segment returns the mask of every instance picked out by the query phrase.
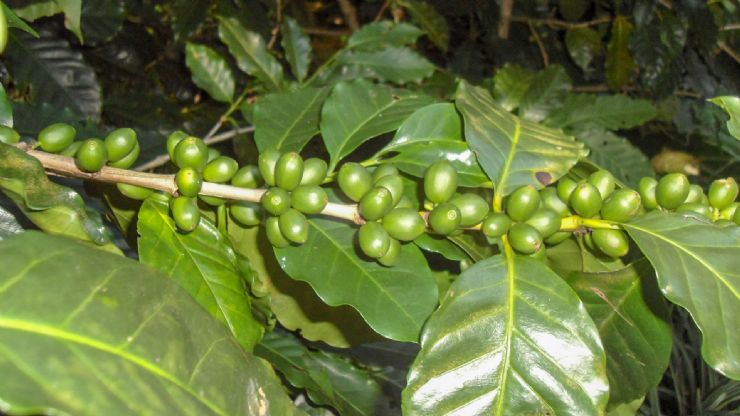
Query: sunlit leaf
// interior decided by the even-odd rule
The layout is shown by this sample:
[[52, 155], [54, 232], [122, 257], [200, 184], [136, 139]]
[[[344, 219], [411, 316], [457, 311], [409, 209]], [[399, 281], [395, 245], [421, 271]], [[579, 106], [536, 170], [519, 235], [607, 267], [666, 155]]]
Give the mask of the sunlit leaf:
[[186, 63], [192, 74], [193, 82], [199, 87], [207, 92], [213, 99], [227, 103], [233, 100], [235, 84], [234, 76], [228, 63], [218, 52], [207, 46], [188, 42], [185, 49]]
[[404, 84], [410, 82], [420, 82], [431, 75], [436, 67], [433, 64], [421, 55], [408, 48], [400, 47], [388, 47], [375, 51], [363, 51], [349, 52], [341, 56], [340, 63], [350, 65], [356, 65], [371, 70], [377, 78], [399, 84]]
[[282, 44], [286, 54], [286, 58], [291, 67], [293, 74], [299, 82], [303, 81], [307, 75], [311, 59], [311, 47], [310, 40], [295, 19], [287, 17], [282, 27]]
[[269, 94], [259, 99], [255, 105], [253, 115], [255, 130], [255, 142], [259, 150], [263, 151], [269, 148], [274, 148], [284, 152], [293, 151], [300, 151], [313, 137], [319, 133], [319, 123], [322, 106], [329, 91], [329, 88], [303, 88], [293, 91]]

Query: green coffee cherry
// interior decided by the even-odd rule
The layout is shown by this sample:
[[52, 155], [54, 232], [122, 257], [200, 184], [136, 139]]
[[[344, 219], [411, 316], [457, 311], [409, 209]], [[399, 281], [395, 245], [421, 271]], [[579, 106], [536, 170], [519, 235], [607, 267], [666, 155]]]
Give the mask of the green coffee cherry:
[[208, 182], [220, 183], [224, 183], [232, 179], [239, 167], [237, 162], [232, 158], [225, 156], [220, 156], [209, 162], [208, 162], [203, 171], [203, 179]]
[[64, 150], [74, 141], [76, 134], [75, 128], [70, 125], [63, 123], [56, 123], [48, 126], [41, 131], [38, 135], [39, 144], [42, 150], [52, 153], [58, 153]]
[[180, 230], [186, 232], [190, 232], [196, 229], [200, 221], [201, 214], [195, 199], [182, 196], [173, 199], [170, 204], [170, 209], [175, 223]]
[[542, 238], [548, 238], [556, 232], [560, 230], [561, 222], [561, 217], [555, 212], [547, 208], [543, 208], [538, 210], [527, 219], [525, 223], [531, 226], [537, 230]]
[[546, 239], [545, 238], [545, 243], [549, 245], [555, 245], [559, 244], [567, 239], [572, 235], [570, 232], [564, 231], [558, 231]]
[[254, 165], [245, 165], [237, 171], [231, 179], [231, 184], [238, 187], [245, 188], [258, 188], [261, 182], [261, 176], [258, 168]]
[[306, 214], [318, 214], [325, 208], [328, 202], [328, 197], [324, 189], [316, 185], [300, 185], [292, 192], [291, 196], [292, 206], [299, 211]]
[[379, 258], [385, 255], [388, 251], [391, 243], [391, 239], [387, 232], [382, 225], [376, 222], [368, 222], [361, 226], [358, 234], [359, 244], [361, 249], [364, 254], [372, 258]]
[[527, 224], [521, 223], [515, 223], [508, 232], [508, 239], [513, 249], [522, 254], [531, 254], [537, 252], [542, 247], [543, 241], [541, 236], [535, 228]]
[[633, 190], [624, 188], [617, 190], [608, 197], [601, 208], [601, 217], [606, 220], [621, 222], [625, 222], [638, 214], [641, 208], [641, 198], [639, 193]]
[[512, 225], [512, 221], [505, 213], [492, 213], [481, 223], [481, 230], [486, 237], [493, 238], [499, 238], [508, 232]]
[[448, 235], [456, 230], [459, 226], [461, 219], [461, 214], [458, 208], [453, 203], [443, 203], [436, 206], [429, 214], [428, 219], [429, 224], [432, 230], [437, 233], [443, 235]]
[[563, 202], [568, 202], [573, 191], [574, 191], [578, 184], [575, 180], [567, 177], [562, 177], [558, 182], [557, 187], [557, 191], [558, 195]]
[[629, 253], [629, 242], [627, 237], [623, 231], [612, 229], [595, 229], [591, 234], [592, 241], [599, 250], [608, 256], [615, 258], [622, 257]]
[[112, 162], [117, 162], [125, 157], [134, 150], [134, 148], [138, 141], [136, 133], [132, 128], [120, 128], [115, 130], [114, 130], [107, 135], [104, 141], [108, 155], [108, 159]]
[[712, 219], [712, 211], [710, 207], [706, 205], [696, 202], [692, 202], [690, 203], [685, 203], [676, 208], [676, 212], [681, 213], [694, 213], [699, 215], [708, 219]]
[[677, 173], [672, 173], [667, 175], [666, 175], [659, 180], [655, 192], [656, 200], [660, 206], [666, 209], [672, 210], [681, 205], [686, 198], [689, 192], [690, 184], [685, 174]]
[[275, 168], [278, 160], [281, 156], [281, 154], [278, 150], [272, 149], [268, 149], [260, 154], [258, 158], [258, 164], [261, 175], [267, 185], [271, 186], [275, 186]]
[[357, 202], [372, 188], [373, 184], [372, 177], [368, 170], [358, 163], [351, 162], [345, 164], [340, 168], [337, 179], [340, 188], [345, 195], [353, 201]]
[[363, 196], [359, 203], [359, 211], [363, 218], [369, 221], [375, 221], [385, 216], [393, 207], [392, 200], [392, 196], [389, 190], [383, 187], [374, 187]]
[[89, 172], [98, 172], [105, 164], [107, 160], [107, 153], [105, 145], [103, 141], [99, 139], [88, 139], [83, 141], [76, 155], [76, 162], [80, 169]]
[[285, 238], [294, 243], [299, 244], [303, 244], [307, 241], [309, 228], [308, 222], [305, 216], [294, 208], [289, 209], [279, 217], [279, 228]]
[[599, 190], [591, 184], [587, 182], [584, 182], [577, 185], [570, 198], [569, 203], [576, 213], [585, 218], [590, 218], [599, 213], [603, 202]]
[[143, 200], [152, 195], [153, 191], [152, 189], [121, 183], [117, 183], [116, 186], [119, 191], [125, 196], [132, 199], [137, 200]]
[[395, 208], [383, 217], [383, 226], [391, 237], [401, 241], [411, 241], [419, 237], [425, 230], [425, 223], [423, 219], [416, 210], [409, 208]]
[[184, 139], [178, 143], [174, 150], [175, 154], [174, 163], [180, 168], [190, 167], [200, 172], [205, 168], [207, 161], [208, 153], [208, 149], [204, 142], [199, 138], [190, 136]]
[[719, 214], [719, 218], [722, 219], [732, 220], [736, 212], [740, 206], [740, 202], [734, 202], [734, 203], [727, 207], [721, 210]]
[[541, 202], [540, 195], [534, 187], [529, 185], [516, 189], [508, 198], [506, 202], [506, 211], [510, 218], [515, 221], [518, 222], [527, 220], [539, 207]]
[[171, 133], [168, 137], [166, 143], [167, 150], [171, 160], [174, 162], [175, 158], [175, 148], [181, 141], [189, 136], [185, 131], [178, 130]]
[[542, 202], [543, 207], [547, 208], [552, 210], [562, 217], [566, 217], [571, 215], [571, 212], [567, 204], [561, 200], [557, 193], [557, 189], [554, 187], [546, 187], [540, 191], [540, 198]]
[[141, 150], [138, 141], [134, 143], [134, 147], [131, 152], [125, 156], [121, 159], [115, 162], [108, 162], [109, 166], [122, 169], [127, 169], [134, 165], [140, 155]]
[[719, 210], [729, 207], [736, 199], [738, 195], [738, 185], [734, 178], [729, 177], [724, 179], [720, 179], [713, 181], [709, 188], [708, 195], [709, 202], [711, 206]]
[[321, 185], [326, 177], [328, 168], [327, 164], [324, 160], [317, 158], [309, 158], [304, 161], [303, 173], [301, 178], [300, 185]]
[[203, 195], [199, 195], [198, 198], [207, 204], [211, 206], [217, 207], [225, 204], [226, 200], [222, 198], [211, 196]]
[[296, 188], [300, 183], [303, 173], [303, 159], [297, 152], [290, 152], [282, 155], [278, 160], [275, 167], [275, 180], [276, 186], [290, 191]]
[[391, 237], [389, 247], [385, 254], [377, 259], [379, 263], [387, 267], [391, 267], [395, 265], [398, 261], [400, 257], [401, 243], [397, 240]]
[[639, 182], [638, 187], [638, 191], [640, 195], [643, 206], [648, 210], [654, 210], [659, 206], [656, 197], [656, 190], [658, 182], [657, 180], [651, 177], [643, 177]]
[[683, 203], [701, 203], [705, 197], [704, 192], [701, 186], [696, 184], [691, 184], [689, 188], [689, 193]]
[[254, 226], [260, 224], [262, 215], [261, 205], [252, 202], [242, 201], [238, 201], [230, 204], [229, 209], [231, 217], [239, 223], [245, 226]]
[[471, 193], [456, 195], [449, 201], [459, 208], [461, 215], [460, 227], [469, 227], [482, 222], [490, 210], [489, 203], [479, 195]]
[[381, 177], [375, 181], [374, 185], [384, 187], [391, 192], [393, 206], [397, 205], [403, 195], [404, 191], [404, 187], [403, 182], [400, 175], [394, 175], [390, 174]]
[[75, 141], [69, 146], [58, 154], [69, 157], [74, 157], [81, 146], [82, 145], [82, 141]]
[[604, 170], [599, 170], [589, 175], [588, 182], [595, 186], [599, 191], [603, 201], [614, 191], [615, 187], [615, 179], [613, 175], [608, 171]]
[[0, 125], [0, 143], [11, 144], [15, 144], [19, 142], [21, 137], [19, 133], [11, 127]]
[[203, 181], [201, 176], [194, 168], [184, 168], [179, 170], [175, 176], [175, 182], [178, 188], [178, 192], [182, 195], [188, 197], [196, 197], [201, 189]]
[[210, 147], [208, 149], [208, 154], [207, 163], [211, 162], [222, 155], [220, 151], [217, 149]]
[[457, 188], [458, 179], [456, 170], [452, 163], [445, 159], [442, 159], [435, 162], [427, 168], [424, 178], [424, 192], [426, 199], [436, 204], [446, 202], [453, 196]]
[[399, 171], [394, 165], [390, 164], [380, 164], [372, 173], [372, 178], [373, 182], [377, 182], [381, 178], [384, 176], [393, 175], [399, 175]]
[[290, 241], [282, 234], [279, 223], [279, 217], [268, 217], [265, 223], [265, 230], [268, 240], [274, 247], [278, 248], [282, 248], [286, 247], [290, 245]]
[[277, 216], [281, 215], [287, 211], [291, 206], [291, 198], [287, 191], [278, 187], [272, 187], [265, 192], [261, 198], [261, 202], [265, 210], [272, 215]]
[[736, 210], [733, 217], [733, 222], [734, 220], [735, 224], [740, 225], [740, 208]]

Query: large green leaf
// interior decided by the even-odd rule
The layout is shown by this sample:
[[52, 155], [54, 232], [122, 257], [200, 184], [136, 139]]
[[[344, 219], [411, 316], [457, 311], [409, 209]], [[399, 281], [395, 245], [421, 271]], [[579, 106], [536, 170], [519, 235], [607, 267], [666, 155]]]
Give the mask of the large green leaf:
[[579, 131], [575, 133], [578, 140], [586, 144], [590, 150], [589, 159], [601, 167], [612, 172], [617, 179], [630, 186], [636, 188], [640, 179], [646, 176], [651, 177], [655, 174], [648, 158], [640, 149], [636, 147], [627, 139], [613, 133], [599, 129]]
[[351, 51], [342, 55], [338, 62], [347, 65], [356, 65], [371, 71], [377, 78], [399, 84], [414, 82], [418, 83], [432, 74], [435, 68], [433, 64], [421, 55], [414, 51], [406, 47], [388, 47], [375, 51]]
[[584, 72], [588, 72], [594, 59], [603, 53], [603, 46], [601, 40], [601, 36], [596, 30], [585, 27], [580, 27], [571, 29], [566, 32], [565, 40], [565, 44], [569, 54], [573, 60]]
[[627, 129], [639, 126], [654, 118], [658, 114], [655, 107], [650, 101], [639, 99], [633, 99], [624, 95], [615, 95], [597, 96], [590, 94], [571, 94], [559, 109], [552, 113], [545, 122], [549, 127], [564, 128], [568, 127], [581, 129], [596, 128], [611, 130]]
[[411, 14], [412, 21], [421, 27], [426, 33], [429, 39], [439, 48], [444, 52], [448, 51], [450, 38], [449, 27], [444, 17], [431, 5], [425, 1], [413, 0], [399, 0], [398, 4], [402, 7], [406, 8]]
[[659, 383], [669, 363], [672, 344], [672, 333], [667, 308], [655, 281], [654, 273], [648, 262], [643, 259], [623, 269], [596, 273], [577, 272], [565, 278], [585, 304], [589, 314], [596, 324], [605, 349], [607, 360], [607, 374], [610, 386], [609, 401], [609, 408], [640, 399]]
[[400, 170], [421, 178], [430, 164], [440, 159], [447, 159], [454, 165], [458, 173], [460, 186], [476, 187], [490, 181], [478, 164], [475, 155], [462, 138], [462, 127], [460, 117], [451, 103], [437, 103], [428, 105], [417, 110], [402, 123], [391, 142], [380, 151], [378, 155], [394, 154], [390, 157], [386, 157], [387, 161], [395, 164]]
[[411, 368], [408, 386], [403, 393], [403, 408], [408, 415], [455, 414], [465, 415], [566, 414], [590, 415], [603, 414], [608, 399], [608, 387], [604, 352], [596, 327], [579, 299], [566, 283], [539, 261], [511, 255], [507, 261], [501, 256], [492, 257], [477, 263], [465, 272], [453, 283], [441, 305], [425, 326], [421, 341], [422, 349]]
[[375, 415], [377, 408], [382, 406], [383, 398], [380, 387], [368, 372], [355, 366], [339, 355], [322, 351], [311, 351], [291, 334], [276, 331], [267, 334], [255, 349], [255, 354], [271, 362], [275, 368], [282, 373], [293, 386], [305, 389], [310, 399], [316, 404], [333, 406], [341, 415]]
[[365, 25], [348, 39], [347, 48], [358, 50], [369, 50], [376, 49], [388, 46], [402, 46], [415, 43], [419, 36], [421, 36], [424, 32], [415, 26], [408, 23], [396, 23], [389, 21], [372, 22]]
[[729, 119], [726, 124], [728, 130], [732, 136], [739, 140], [740, 140], [740, 97], [734, 96], [721, 96], [708, 100], [724, 109], [729, 114]]
[[282, 27], [282, 46], [285, 51], [287, 60], [291, 67], [293, 74], [299, 82], [303, 81], [307, 75], [311, 60], [311, 53], [312, 51], [309, 37], [303, 31], [297, 21], [293, 18], [287, 17]]
[[193, 82], [200, 88], [206, 91], [210, 96], [216, 100], [228, 103], [233, 100], [235, 85], [234, 76], [228, 62], [216, 51], [207, 46], [188, 42], [185, 49], [186, 63], [192, 74]]
[[740, 280], [740, 227], [734, 225], [720, 226], [691, 215], [653, 212], [636, 218], [623, 226], [655, 268], [661, 290], [669, 300], [687, 309], [703, 334], [702, 355], [713, 368], [731, 378], [740, 380]]
[[208, 15], [206, 11], [211, 3], [209, 0], [175, 0], [172, 4], [172, 29], [176, 40], [183, 41], [201, 25]]
[[518, 113], [521, 118], [538, 122], [543, 120], [551, 113], [560, 108], [568, 93], [571, 88], [571, 80], [567, 75], [563, 67], [557, 65], [553, 65], [535, 74], [521, 100]]
[[484, 88], [472, 86], [463, 80], [459, 86], [456, 96], [456, 104], [465, 121], [465, 137], [471, 148], [475, 151], [478, 161], [493, 182], [497, 195], [507, 195], [519, 187], [530, 184], [540, 188], [554, 182], [567, 172], [581, 158], [588, 154], [583, 145], [561, 131], [542, 126], [530, 121], [523, 120], [507, 112], [493, 100], [490, 94]]
[[625, 268], [625, 266], [621, 259], [616, 259], [609, 257], [601, 257], [581, 245], [574, 236], [553, 247], [547, 247], [548, 266], [554, 271], [564, 278], [569, 276], [574, 273], [588, 273], [615, 271]]
[[279, 62], [268, 52], [263, 38], [257, 33], [247, 30], [236, 17], [219, 16], [219, 37], [225, 43], [236, 60], [240, 69], [250, 75], [254, 76], [264, 83], [269, 90], [281, 90], [283, 83], [283, 71]]
[[475, 262], [488, 258], [497, 253], [496, 247], [488, 242], [482, 233], [472, 232], [466, 232], [464, 233], [447, 237], [447, 239], [457, 246], [462, 250]]
[[66, 40], [45, 36], [36, 39], [25, 33], [18, 33], [11, 38], [7, 53], [11, 70], [17, 87], [31, 87], [35, 102], [47, 102], [58, 108], [68, 107], [82, 115], [96, 120], [100, 118], [101, 106], [101, 89], [93, 69], [87, 64], [78, 50], [72, 49]]
[[426, 251], [438, 253], [450, 260], [456, 261], [469, 260], [470, 258], [464, 250], [448, 239], [442, 236], [437, 236], [429, 233], [425, 233], [413, 241], [415, 244]]
[[611, 37], [607, 48], [606, 69], [607, 82], [611, 88], [617, 90], [621, 88], [631, 77], [632, 72], [635, 67], [635, 62], [629, 48], [630, 37], [632, 33], [633, 27], [626, 16], [618, 16], [613, 22], [611, 30]]
[[160, 273], [131, 260], [90, 249], [72, 240], [33, 232], [27, 232], [0, 243], [4, 266], [0, 270], [0, 372], [0, 411], [15, 414], [139, 415], [144, 414], [213, 415], [264, 414], [287, 415], [297, 413], [268, 364], [241, 349], [227, 331], [202, 309], [183, 289]]
[[493, 95], [496, 101], [507, 111], [513, 111], [517, 109], [529, 87], [536, 75], [537, 74], [518, 65], [507, 63], [500, 69], [495, 74], [493, 78]]
[[0, 7], [2, 7], [6, 18], [7, 22], [9, 28], [16, 28], [21, 30], [35, 37], [39, 36], [38, 32], [31, 27], [22, 19], [15, 13], [15, 11], [6, 5], [5, 2], [0, 2]]
[[254, 107], [253, 118], [256, 129], [254, 139], [259, 150], [263, 151], [269, 148], [274, 148], [284, 152], [293, 151], [300, 151], [319, 131], [319, 123], [322, 105], [330, 89], [326, 88], [303, 88], [293, 91], [269, 94], [259, 99]]
[[364, 79], [359, 79], [351, 82], [341, 82], [334, 86], [322, 109], [320, 127], [324, 142], [330, 155], [330, 172], [334, 169], [340, 160], [349, 154], [367, 140], [387, 132], [397, 129], [406, 118], [417, 109], [431, 103], [432, 99], [427, 96], [415, 93], [403, 91], [395, 91], [388, 87], [374, 84]]
[[402, 341], [417, 341], [422, 326], [437, 304], [437, 289], [434, 277], [421, 251], [413, 244], [402, 245], [399, 263], [393, 267], [385, 267], [372, 260], [360, 257], [359, 247], [355, 247], [355, 236], [357, 228], [336, 220], [309, 218], [310, 232], [308, 241], [304, 245], [275, 249], [275, 254], [282, 268], [294, 279], [308, 282], [326, 303], [333, 306], [349, 305], [357, 309], [372, 328], [385, 337]]
[[179, 232], [173, 220], [170, 216], [167, 204], [150, 198], [141, 207], [138, 218], [138, 230], [140, 237], [138, 241], [139, 255], [141, 261], [165, 273], [187, 290], [204, 308], [230, 329], [234, 336], [245, 349], [250, 351], [265, 331], [252, 315], [246, 288], [237, 263], [237, 258], [229, 241], [209, 219], [203, 217], [195, 231], [186, 234]]
[[126, 14], [123, 0], [86, 0], [82, 3], [81, 16], [81, 28], [87, 45], [93, 45], [109, 41], [118, 34], [122, 27]]
[[81, 6], [82, 0], [38, 0], [31, 2], [27, 2], [20, 6], [14, 9], [15, 14], [20, 17], [29, 21], [34, 21], [40, 18], [52, 16], [61, 13], [65, 13], [64, 25], [75, 34], [81, 42], [83, 39], [81, 28]]

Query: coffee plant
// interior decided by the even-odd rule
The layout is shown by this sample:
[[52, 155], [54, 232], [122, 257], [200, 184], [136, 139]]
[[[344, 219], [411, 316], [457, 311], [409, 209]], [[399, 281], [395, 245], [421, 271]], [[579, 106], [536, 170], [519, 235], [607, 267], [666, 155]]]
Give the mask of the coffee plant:
[[[513, 2], [503, 0], [497, 35], [504, 40], [523, 21], [530, 28], [547, 67], [539, 72], [514, 63], [501, 64], [486, 80], [477, 80], [456, 61], [441, 65], [452, 41], [444, 7], [415, 0], [364, 3], [378, 18], [365, 20], [349, 1], [339, 1], [337, 7], [350, 29], [329, 52], [306, 33], [335, 33], [309, 26], [302, 2], [218, 1], [92, 1], [32, 1], [0, 3], [0, 49], [6, 48], [0, 103], [0, 295], [0, 414], [194, 414], [623, 415], [640, 413], [643, 402], [657, 407], [658, 388], [682, 343], [670, 317], [685, 316], [685, 327], [701, 331], [701, 358], [721, 387], [702, 399], [701, 409], [734, 411], [740, 372], [740, 205], [734, 165], [740, 137], [740, 98], [728, 93], [695, 103], [695, 110], [712, 108], [716, 138], [697, 123], [697, 135], [721, 154], [714, 177], [691, 175], [684, 165], [657, 174], [629, 134], [669, 123], [671, 102], [658, 99], [672, 93], [658, 62], [645, 62], [638, 36], [630, 50], [630, 34], [657, 19], [676, 33], [737, 15], [737, 9], [718, 1], [711, 9], [691, 4], [632, 5], [632, 18], [600, 2], [560, 2], [555, 9], [566, 20], [511, 17]], [[550, 63], [535, 23], [566, 30], [567, 63]], [[591, 77], [604, 33], [609, 30], [603, 90], [576, 92], [572, 80]], [[184, 67], [188, 76], [178, 93], [194, 104], [180, 108], [158, 90], [177, 83]], [[137, 45], [161, 53], [139, 77]], [[102, 61], [121, 74], [97, 74], [86, 61]], [[177, 68], [167, 55], [184, 55]], [[108, 83], [103, 101], [98, 76]]]

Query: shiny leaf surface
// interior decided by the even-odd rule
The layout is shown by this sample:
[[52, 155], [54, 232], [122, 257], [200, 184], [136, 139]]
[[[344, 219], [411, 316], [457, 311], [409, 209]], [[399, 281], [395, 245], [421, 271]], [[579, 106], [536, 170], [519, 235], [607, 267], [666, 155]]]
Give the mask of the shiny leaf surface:
[[469, 260], [470, 258], [461, 248], [445, 237], [434, 235], [429, 233], [424, 233], [413, 242], [422, 249], [431, 252], [438, 253], [450, 260], [456, 261]]
[[535, 73], [518, 65], [507, 63], [495, 73], [493, 80], [493, 95], [496, 101], [507, 111], [515, 111], [519, 106], [532, 81], [535, 77]]
[[215, 100], [228, 103], [233, 100], [235, 84], [234, 75], [228, 63], [223, 56], [211, 48], [207, 46], [188, 42], [185, 49], [186, 63], [192, 74], [192, 80], [197, 86], [205, 91]]
[[259, 150], [263, 151], [270, 148], [274, 148], [283, 152], [294, 151], [300, 151], [319, 131], [319, 121], [321, 113], [321, 108], [328, 93], [328, 88], [304, 88], [293, 91], [269, 94], [257, 101], [254, 108], [255, 141]]
[[311, 60], [311, 50], [310, 38], [304, 32], [296, 20], [287, 16], [282, 27], [282, 46], [285, 51], [287, 60], [292, 70], [293, 74], [299, 82], [303, 81], [307, 75]]
[[639, 181], [642, 177], [656, 175], [647, 156], [627, 139], [613, 133], [599, 129], [592, 129], [575, 132], [577, 139], [587, 145], [590, 150], [589, 159], [601, 167], [608, 170], [618, 179], [631, 187], [636, 188]]
[[419, 83], [433, 73], [435, 66], [423, 56], [408, 48], [402, 47], [388, 47], [375, 51], [363, 51], [349, 52], [341, 56], [339, 62], [346, 65], [356, 65], [372, 72], [379, 79], [392, 82], [398, 84], [403, 84], [411, 82]]

